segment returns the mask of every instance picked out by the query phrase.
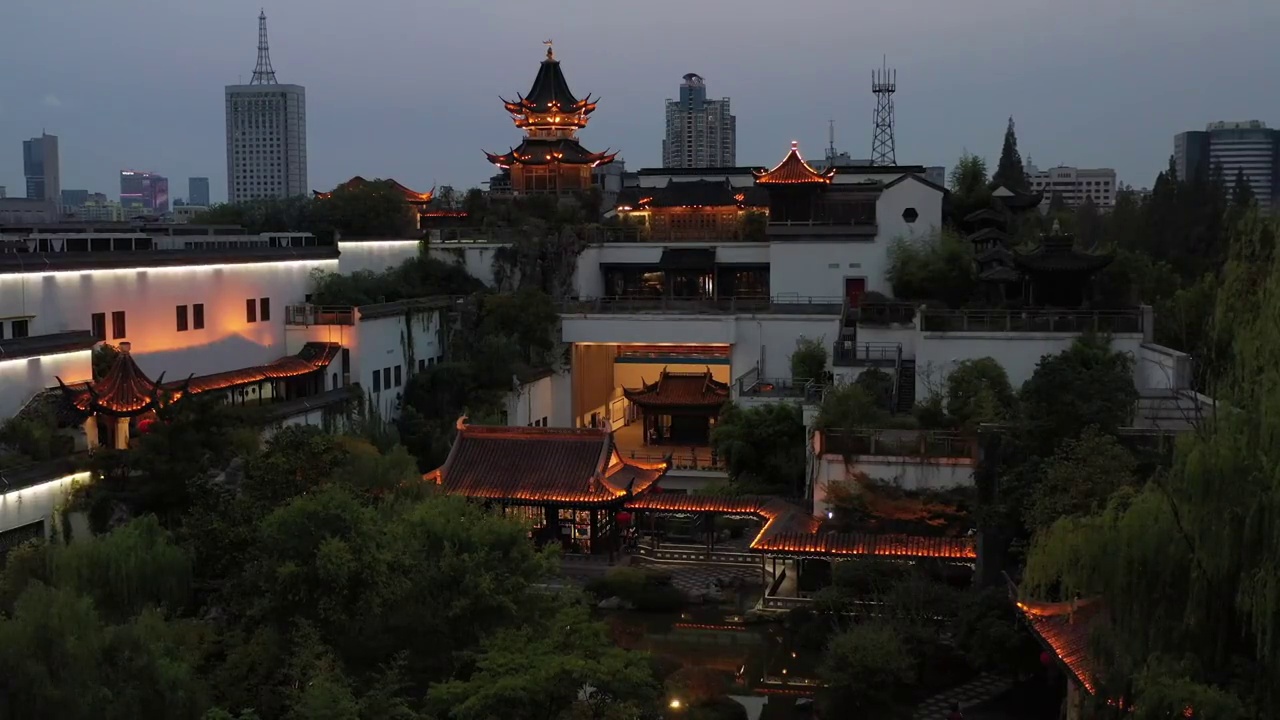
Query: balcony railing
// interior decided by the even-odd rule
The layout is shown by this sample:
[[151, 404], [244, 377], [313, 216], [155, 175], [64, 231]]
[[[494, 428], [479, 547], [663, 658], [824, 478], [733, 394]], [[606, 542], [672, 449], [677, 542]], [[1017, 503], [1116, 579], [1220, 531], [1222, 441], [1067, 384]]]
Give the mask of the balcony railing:
[[738, 396], [757, 397], [797, 398], [820, 403], [826, 386], [815, 380], [808, 380], [788, 378], [764, 378], [744, 376], [738, 380]]
[[568, 314], [617, 313], [729, 314], [750, 313], [840, 315], [845, 303], [843, 298], [836, 296], [813, 296], [784, 295], [771, 297], [763, 296], [741, 296], [714, 298], [694, 297], [632, 296], [612, 296], [588, 299], [568, 299], [560, 302], [560, 312]]
[[975, 458], [976, 443], [973, 438], [954, 431], [914, 431], [832, 429], [822, 431], [822, 445], [824, 453], [845, 455], [900, 456], [928, 458]]
[[351, 306], [321, 306], [304, 304], [302, 305], [290, 305], [285, 307], [285, 324], [297, 326], [322, 325], [355, 325], [355, 308]]
[[884, 367], [895, 366], [900, 360], [902, 353], [901, 343], [887, 342], [868, 342], [838, 341], [833, 344], [832, 351], [832, 364], [837, 367], [863, 367], [867, 366]]
[[884, 326], [897, 324], [904, 325], [912, 324], [915, 319], [917, 308], [913, 303], [893, 301], [865, 301], [857, 307], [850, 308], [846, 318], [845, 326], [857, 324], [864, 325]]
[[1116, 310], [1063, 310], [1048, 308], [1023, 308], [1008, 310], [965, 309], [959, 310], [922, 310], [920, 321], [922, 331], [931, 332], [1052, 332], [1075, 333], [1091, 332], [1114, 333], [1141, 333], [1144, 329], [1143, 313], [1139, 308]]
[[625, 459], [637, 460], [647, 462], [660, 462], [670, 457], [672, 464], [671, 469], [676, 470], [710, 471], [723, 472], [726, 467], [724, 461], [709, 450], [704, 450], [700, 453], [695, 449], [680, 449], [672, 447], [668, 452], [661, 449], [656, 449], [644, 451], [621, 451]]

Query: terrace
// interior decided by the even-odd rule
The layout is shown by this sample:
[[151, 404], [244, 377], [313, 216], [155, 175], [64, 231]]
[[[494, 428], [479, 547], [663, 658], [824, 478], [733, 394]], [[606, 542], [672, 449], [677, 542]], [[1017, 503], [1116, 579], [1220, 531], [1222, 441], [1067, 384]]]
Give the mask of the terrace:
[[838, 341], [833, 344], [831, 354], [833, 367], [896, 367], [902, 361], [902, 344], [894, 342], [868, 342]]
[[673, 297], [628, 295], [581, 299], [567, 299], [560, 302], [559, 311], [563, 314], [621, 314], [644, 313], [695, 314], [779, 314], [840, 316], [846, 301], [839, 296], [801, 296], [797, 295], [709, 297]]
[[1142, 308], [1099, 310], [1075, 310], [1030, 307], [1009, 310], [991, 309], [972, 309], [950, 310], [924, 309], [919, 313], [918, 322], [921, 332], [977, 332], [1142, 333], [1146, 327], [1146, 314]]

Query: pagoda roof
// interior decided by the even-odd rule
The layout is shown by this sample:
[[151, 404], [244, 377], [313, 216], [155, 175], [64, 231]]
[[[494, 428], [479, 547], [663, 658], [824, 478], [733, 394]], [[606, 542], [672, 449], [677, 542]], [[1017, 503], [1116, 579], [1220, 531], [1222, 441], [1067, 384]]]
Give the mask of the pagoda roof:
[[517, 118], [517, 126], [550, 125], [569, 127], [584, 127], [587, 121], [585, 117], [595, 110], [596, 104], [589, 95], [579, 100], [569, 88], [559, 62], [555, 59], [553, 50], [549, 44], [545, 60], [541, 62], [538, 72], [528, 93], [517, 97], [516, 102], [502, 99], [505, 109]]
[[643, 492], [661, 478], [670, 466], [670, 461], [653, 463], [622, 459], [614, 444], [611, 430], [585, 428], [497, 427], [468, 425], [462, 417], [449, 456], [441, 467], [423, 476], [425, 481], [439, 484], [445, 492], [475, 498], [537, 504], [602, 505], [617, 503]]
[[997, 226], [1004, 226], [1008, 219], [1006, 214], [991, 207], [986, 207], [970, 213], [963, 218], [963, 222], [970, 225], [976, 225], [986, 223]]
[[821, 522], [811, 516], [802, 508], [783, 499], [761, 496], [726, 496], [655, 494], [650, 493], [627, 502], [626, 509], [682, 514], [711, 513], [740, 516], [751, 516], [764, 520], [764, 526], [748, 547], [753, 551], [774, 555], [805, 557], [868, 556], [904, 559], [938, 559], [971, 562], [976, 559], [976, 547], [971, 537], [937, 537], [824, 531]]
[[728, 384], [714, 379], [710, 369], [700, 373], [670, 372], [664, 368], [656, 382], [643, 384], [641, 388], [635, 389], [623, 388], [624, 396], [633, 403], [644, 408], [694, 408], [717, 409], [730, 400], [730, 389]]
[[1004, 230], [993, 227], [986, 227], [969, 235], [966, 239], [972, 243], [995, 241], [1003, 245], [1007, 245], [1011, 242], [1011, 238]]
[[976, 260], [981, 264], [985, 264], [995, 262], [1001, 262], [1007, 264], [1012, 262], [1014, 258], [1013, 252], [1003, 245], [997, 245], [976, 256]]
[[153, 382], [138, 366], [131, 354], [131, 344], [126, 342], [120, 344], [118, 354], [108, 371], [101, 379], [75, 387], [67, 387], [59, 377], [58, 381], [73, 406], [82, 413], [97, 413], [119, 417], [131, 417], [143, 414], [156, 406], [165, 394], [161, 384], [163, 377]]
[[1049, 603], [1026, 601], [1020, 601], [1015, 604], [1029, 627], [1043, 645], [1080, 684], [1090, 695], [1097, 692], [1097, 671], [1089, 653], [1090, 637], [1102, 614], [1103, 605], [1098, 598], [1071, 602]]
[[351, 190], [360, 188], [373, 182], [384, 183], [394, 190], [402, 194], [407, 202], [418, 204], [431, 203], [434, 193], [434, 188], [426, 193], [420, 193], [407, 187], [393, 179], [379, 179], [370, 181], [358, 175], [327, 192], [313, 191], [313, 196], [322, 199], [331, 197], [334, 192], [341, 190]]
[[979, 280], [986, 282], [993, 282], [1008, 283], [1017, 282], [1022, 279], [1022, 275], [1015, 269], [1006, 265], [999, 265], [987, 269], [979, 274]]
[[754, 173], [757, 184], [823, 184], [831, 182], [836, 173], [835, 167], [819, 172], [802, 159], [798, 151], [798, 143], [793, 140], [789, 152], [779, 164], [767, 171]]
[[594, 153], [585, 149], [575, 140], [570, 138], [548, 139], [540, 139], [526, 138], [520, 145], [503, 154], [485, 153], [489, 161], [497, 166], [505, 168], [515, 165], [547, 165], [555, 163], [598, 166], [611, 163], [618, 153], [609, 151]]
[[726, 178], [721, 180], [672, 181], [659, 188], [625, 188], [619, 195], [617, 206], [636, 209], [686, 207], [768, 207], [768, 194], [763, 188], [751, 187], [734, 187]]
[[992, 189], [992, 196], [1010, 210], [1026, 210], [1040, 206], [1044, 196], [1043, 190], [1034, 193], [1013, 189], [1003, 185], [998, 185]]
[[1056, 234], [1056, 229], [1054, 234], [1045, 238], [1033, 252], [1015, 254], [1013, 258], [1015, 266], [1030, 272], [1063, 272], [1078, 273], [1095, 272], [1108, 266], [1114, 259], [1112, 255], [1081, 252], [1074, 248], [1074, 238], [1069, 235]]
[[271, 380], [303, 376], [328, 366], [340, 351], [341, 345], [337, 343], [309, 342], [296, 355], [286, 356], [267, 364], [200, 376], [194, 376], [186, 380], [173, 382], [166, 385], [166, 389], [176, 393], [187, 392], [193, 394], [234, 388]]

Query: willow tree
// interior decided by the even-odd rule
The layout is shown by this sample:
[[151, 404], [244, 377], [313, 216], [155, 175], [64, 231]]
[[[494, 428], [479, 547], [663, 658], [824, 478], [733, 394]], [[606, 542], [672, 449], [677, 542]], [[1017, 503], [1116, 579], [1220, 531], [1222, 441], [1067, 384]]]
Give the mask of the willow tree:
[[1280, 341], [1280, 267], [1271, 251], [1276, 222], [1254, 217], [1242, 224], [1223, 276], [1214, 330], [1234, 337], [1232, 358], [1217, 389], [1219, 409], [1202, 427], [1180, 439], [1172, 467], [1139, 490], [1121, 489], [1100, 514], [1061, 520], [1036, 538], [1029, 557], [1024, 591], [1039, 598], [1101, 596], [1107, 610], [1092, 652], [1099, 668], [1099, 696], [1131, 699], [1137, 720], [1171, 717], [1189, 706], [1198, 718], [1280, 718], [1280, 557]]

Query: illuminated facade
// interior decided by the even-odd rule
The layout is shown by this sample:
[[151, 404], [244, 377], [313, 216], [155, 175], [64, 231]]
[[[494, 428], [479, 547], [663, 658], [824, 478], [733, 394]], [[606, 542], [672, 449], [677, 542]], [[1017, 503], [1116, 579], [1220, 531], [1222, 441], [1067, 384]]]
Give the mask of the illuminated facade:
[[526, 134], [520, 145], [503, 154], [485, 153], [490, 162], [510, 173], [511, 192], [516, 195], [531, 194], [555, 194], [584, 191], [593, 186], [592, 169], [613, 161], [617, 153], [587, 151], [577, 141], [577, 131], [585, 127], [596, 106], [589, 96], [579, 99], [573, 96], [549, 41], [546, 57], [542, 62], [529, 93], [513, 102], [504, 100], [504, 107], [511, 115], [516, 126]]

